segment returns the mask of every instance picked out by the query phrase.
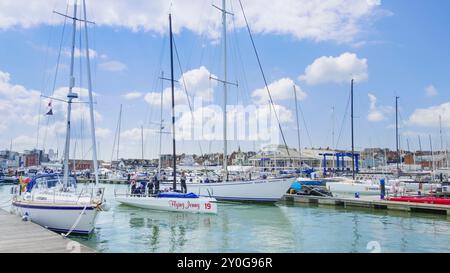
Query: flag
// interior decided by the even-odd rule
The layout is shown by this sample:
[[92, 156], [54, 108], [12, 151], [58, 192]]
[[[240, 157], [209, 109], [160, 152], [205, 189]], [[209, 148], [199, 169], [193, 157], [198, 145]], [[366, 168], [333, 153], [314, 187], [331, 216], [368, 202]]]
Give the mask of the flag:
[[53, 114], [52, 103], [51, 99], [48, 104], [48, 108], [49, 108], [46, 114], [44, 115], [48, 116], [52, 116]]

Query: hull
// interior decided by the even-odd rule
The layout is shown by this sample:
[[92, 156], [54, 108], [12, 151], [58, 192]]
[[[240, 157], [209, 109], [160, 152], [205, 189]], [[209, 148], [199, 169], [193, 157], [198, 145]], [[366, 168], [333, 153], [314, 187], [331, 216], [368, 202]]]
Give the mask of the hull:
[[[357, 193], [361, 195], [380, 195], [380, 186], [378, 185], [358, 183], [332, 182], [334, 183], [327, 183], [327, 189], [330, 191], [334, 194], [346, 194], [353, 195]], [[386, 187], [387, 191], [389, 188], [387, 185]]]
[[141, 208], [146, 209], [166, 211], [195, 213], [216, 214], [217, 212], [217, 204], [215, 199], [209, 198], [167, 198], [145, 197], [133, 197], [128, 196], [124, 197], [116, 197], [116, 201], [122, 204]]
[[30, 202], [16, 201], [12, 203], [12, 208], [13, 212], [22, 217], [28, 214], [28, 218], [33, 222], [51, 230], [58, 232], [63, 232], [65, 233], [69, 231], [80, 216], [81, 212], [83, 215], [74, 229], [73, 229], [72, 233], [81, 234], [90, 234], [93, 230], [96, 217], [98, 212], [97, 205], [88, 205], [84, 211], [85, 205], [67, 205], [45, 204], [46, 203], [39, 204]]
[[[211, 197], [218, 200], [229, 201], [260, 202], [277, 202], [286, 194], [292, 184], [295, 180], [295, 178], [288, 179], [273, 179], [249, 181], [228, 182], [216, 183], [188, 183], [187, 185], [188, 191], [203, 197]], [[171, 185], [162, 184], [161, 186], [170, 187]]]

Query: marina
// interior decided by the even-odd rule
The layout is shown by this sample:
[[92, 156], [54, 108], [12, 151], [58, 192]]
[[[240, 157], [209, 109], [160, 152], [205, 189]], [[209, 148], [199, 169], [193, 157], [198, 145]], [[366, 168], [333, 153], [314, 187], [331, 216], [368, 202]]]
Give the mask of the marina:
[[[217, 215], [174, 213], [141, 209], [120, 205], [114, 201], [113, 193], [115, 189], [123, 189], [124, 185], [106, 185], [106, 199], [111, 205], [111, 210], [99, 214], [96, 227], [90, 237], [73, 236], [69, 238], [98, 252], [115, 253], [131, 252], [148, 253], [218, 252], [222, 253], [245, 252], [297, 253], [302, 252], [344, 252], [370, 253], [369, 243], [376, 242], [381, 246], [381, 252], [448, 252], [450, 220], [449, 215], [419, 212], [413, 212], [383, 209], [374, 209], [363, 206], [350, 206], [323, 204], [325, 202], [281, 202], [276, 205], [268, 205], [229, 203], [220, 203]], [[0, 200], [9, 199], [9, 186], [0, 186]], [[8, 215], [20, 222], [20, 218]]]
[[[424, 61], [447, 58], [444, 52], [449, 41], [416, 27], [424, 38], [410, 37], [396, 18], [416, 24], [414, 8], [378, 1], [281, 1], [275, 5], [238, 0], [187, 1], [123, 3], [119, 1], [66, 0], [44, 5], [36, 1], [26, 7], [28, 21], [15, 14], [0, 22], [0, 213], [0, 253], [439, 253], [450, 253], [450, 107], [448, 85], [438, 71], [447, 71], [443, 65]], [[5, 5], [15, 13], [25, 8], [21, 0]], [[390, 16], [393, 29], [376, 23]], [[445, 10], [421, 3], [421, 9]], [[416, 49], [424, 41], [433, 41], [425, 48]], [[181, 267], [189, 265], [186, 257]]]

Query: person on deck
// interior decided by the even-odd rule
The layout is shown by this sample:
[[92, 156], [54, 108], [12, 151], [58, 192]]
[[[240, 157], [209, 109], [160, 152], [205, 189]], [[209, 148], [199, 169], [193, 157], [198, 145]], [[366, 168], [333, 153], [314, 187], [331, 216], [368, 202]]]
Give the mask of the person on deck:
[[187, 193], [186, 177], [186, 175], [183, 171], [180, 179], [180, 181], [182, 193]]
[[131, 182], [131, 195], [134, 195], [136, 191], [136, 183], [133, 179]]
[[155, 178], [154, 176], [147, 184], [148, 194], [150, 196], [154, 194]]
[[160, 190], [159, 189], [160, 181], [161, 177], [160, 173], [157, 173], [154, 178], [154, 193], [157, 194], [158, 194]]

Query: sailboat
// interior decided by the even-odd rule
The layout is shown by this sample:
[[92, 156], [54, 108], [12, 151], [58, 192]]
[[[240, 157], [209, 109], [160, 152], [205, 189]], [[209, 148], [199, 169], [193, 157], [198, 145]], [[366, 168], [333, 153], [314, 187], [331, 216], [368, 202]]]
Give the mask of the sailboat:
[[[173, 153], [173, 187], [172, 192], [159, 192], [157, 185], [155, 194], [153, 188], [149, 190], [146, 183], [142, 184], [145, 190], [141, 190], [138, 192], [131, 187], [126, 194], [119, 194], [115, 191], [115, 197], [116, 201], [122, 204], [147, 209], [179, 212], [217, 214], [217, 203], [215, 198], [198, 196], [194, 193], [182, 193], [176, 192], [177, 185], [176, 154], [175, 121], [175, 102], [173, 60], [173, 44], [172, 21], [172, 17], [170, 13], [169, 17], [170, 37], [171, 69], [172, 99], [172, 121]], [[160, 182], [154, 181], [158, 184]]]
[[58, 232], [62, 232], [65, 237], [72, 233], [83, 234], [89, 234], [94, 230], [95, 222], [98, 212], [105, 209], [104, 194], [104, 189], [95, 187], [88, 186], [78, 189], [75, 177], [70, 176], [69, 169], [69, 159], [71, 128], [71, 115], [73, 100], [78, 98], [78, 94], [72, 90], [75, 86], [74, 69], [75, 41], [77, 26], [77, 20], [85, 23], [85, 29], [89, 98], [93, 152], [93, 156], [96, 184], [98, 186], [98, 168], [96, 148], [94, 119], [93, 110], [92, 87], [90, 71], [89, 51], [86, 12], [86, 5], [85, 0], [83, 2], [84, 18], [77, 18], [77, 0], [74, 4], [73, 17], [63, 14], [59, 14], [73, 20], [73, 31], [72, 36], [71, 59], [69, 91], [67, 97], [67, 109], [66, 132], [64, 158], [64, 174], [53, 173], [35, 176], [34, 178], [21, 181], [21, 185], [13, 188], [12, 208], [12, 212], [19, 215], [25, 220], [29, 220], [51, 230]]
[[[351, 83], [351, 125], [352, 165], [352, 178], [343, 177], [339, 178], [339, 182], [327, 182], [326, 185], [327, 189], [335, 196], [345, 196], [352, 195], [350, 196], [369, 195], [380, 195], [381, 191], [381, 187], [378, 181], [356, 179], [355, 163], [354, 138], [354, 81], [352, 78]], [[390, 186], [386, 186], [386, 190], [390, 191], [393, 188]]]

